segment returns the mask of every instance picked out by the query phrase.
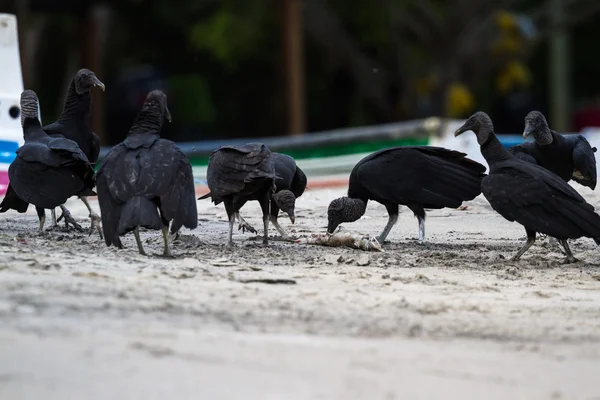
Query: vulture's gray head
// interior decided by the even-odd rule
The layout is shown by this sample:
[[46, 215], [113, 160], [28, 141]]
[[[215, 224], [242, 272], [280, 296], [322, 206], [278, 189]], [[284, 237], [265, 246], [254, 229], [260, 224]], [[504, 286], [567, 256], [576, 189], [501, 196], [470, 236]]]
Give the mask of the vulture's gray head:
[[94, 87], [100, 87], [105, 92], [105, 86], [96, 76], [91, 70], [87, 69], [82, 69], [77, 72], [74, 78], [75, 84], [75, 88], [76, 92], [80, 95], [90, 91]]
[[35, 92], [31, 90], [26, 90], [22, 92], [20, 100], [21, 114], [21, 121], [22, 127], [26, 119], [38, 119], [38, 113], [39, 103], [38, 98]]
[[552, 143], [552, 136], [550, 132], [548, 124], [545, 117], [541, 112], [537, 111], [531, 111], [525, 118], [525, 128], [523, 134], [523, 138], [526, 139], [529, 135], [533, 135], [534, 139], [540, 144], [548, 144]]
[[288, 190], [282, 190], [278, 192], [271, 195], [273, 199], [277, 205], [283, 212], [287, 213], [292, 223], [296, 222], [295, 221], [295, 202], [296, 198], [292, 192]]
[[141, 111], [145, 111], [154, 110], [160, 117], [161, 121], [165, 119], [171, 123], [171, 115], [167, 105], [167, 97], [165, 93], [160, 90], [153, 90], [148, 94], [144, 105]]
[[346, 222], [353, 222], [361, 218], [364, 214], [366, 210], [366, 203], [360, 199], [345, 197], [340, 197], [342, 198], [335, 199], [331, 202], [328, 208], [328, 225], [327, 232], [332, 234], [340, 224]]
[[470, 116], [464, 124], [459, 128], [455, 132], [454, 136], [456, 137], [464, 132], [469, 131], [473, 131], [477, 138], [477, 140], [480, 145], [486, 142], [493, 133], [493, 124], [489, 116], [485, 112], [479, 111]]

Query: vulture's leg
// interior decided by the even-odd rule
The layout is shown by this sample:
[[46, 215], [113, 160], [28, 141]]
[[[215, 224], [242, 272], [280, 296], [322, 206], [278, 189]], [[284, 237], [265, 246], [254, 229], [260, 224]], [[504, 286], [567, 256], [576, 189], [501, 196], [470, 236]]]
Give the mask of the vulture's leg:
[[263, 227], [264, 231], [263, 238], [263, 243], [264, 245], [268, 245], [268, 230], [270, 217], [267, 213], [267, 215], [263, 215]]
[[229, 225], [228, 240], [225, 246], [229, 248], [233, 246], [233, 241], [232, 237], [233, 233], [233, 228], [235, 221], [235, 214], [233, 214], [229, 216]]
[[53, 227], [57, 227], [58, 225], [56, 214], [55, 208], [53, 208], [51, 209], [52, 225]]
[[270, 194], [267, 190], [265, 192], [259, 200], [259, 201], [263, 215], [263, 227], [264, 231], [263, 236], [263, 244], [268, 246], [268, 230], [270, 217], [269, 212], [270, 198]]
[[385, 205], [388, 213], [388, 221], [382, 232], [378, 238], [379, 244], [383, 244], [388, 235], [392, 228], [396, 223], [398, 219], [399, 209], [398, 204], [394, 205]]
[[244, 234], [246, 230], [247, 231], [256, 234], [257, 232], [255, 228], [254, 228], [243, 219], [238, 210], [235, 214], [235, 218], [236, 216], [239, 222], [238, 229], [239, 230], [241, 229]]
[[425, 217], [416, 217], [418, 218], [419, 230], [419, 243], [423, 244], [425, 240]]
[[168, 235], [169, 237], [168, 231], [169, 227], [170, 226], [166, 225], [162, 227], [162, 232], [164, 243], [164, 250], [163, 255], [166, 257], [172, 257], [172, 255], [169, 248], [169, 244]]
[[91, 220], [90, 235], [95, 231], [93, 230], [97, 230], [99, 234], [101, 239], [103, 239], [103, 234], [102, 229], [100, 224], [101, 220], [100, 216], [94, 212], [90, 205], [86, 196], [79, 196], [79, 197], [83, 203], [84, 203], [87, 208], [89, 212], [89, 216]]
[[515, 256], [511, 258], [511, 261], [518, 261], [523, 254], [534, 244], [536, 237], [536, 232], [528, 229], [526, 229], [527, 236], [527, 240], [524, 246], [519, 250]]
[[573, 255], [566, 239], [562, 240], [559, 240], [559, 242], [563, 247], [565, 251], [566, 255], [565, 264], [577, 262], [578, 261]]
[[235, 218], [239, 220], [238, 230], [242, 230], [243, 234], [247, 231], [255, 234], [257, 233], [256, 229], [246, 222], [241, 216], [239, 212], [241, 208], [245, 205], [246, 201], [247, 200], [237, 197], [233, 199], [231, 209], [234, 210]]
[[140, 254], [146, 256], [146, 254], [143, 248], [139, 233], [139, 227], [136, 227], [134, 230], [134, 234], [136, 241], [139, 253]]
[[83, 229], [75, 220], [72, 216], [68, 209], [63, 205], [60, 205], [61, 211], [62, 209], [62, 214], [57, 220], [58, 223], [61, 219], [65, 219], [65, 226], [68, 230], [69, 224], [73, 225], [73, 227], [79, 231], [83, 231]]
[[43, 234], [44, 230], [45, 220], [45, 209], [38, 207], [36, 207], [36, 211], [39, 219], [39, 227], [38, 232], [41, 234]]
[[553, 246], [556, 246], [560, 252], [566, 255], [566, 254], [561, 247], [562, 243], [561, 241], [553, 237], [549, 237], [549, 244]]
[[228, 216], [229, 224], [228, 240], [225, 247], [230, 248], [233, 246], [233, 241], [232, 237], [233, 233], [233, 227], [235, 222], [235, 218], [236, 212], [234, 212], [233, 207], [233, 202], [231, 199], [227, 199], [222, 203], [224, 203], [226, 211]]
[[426, 216], [425, 211], [421, 206], [411, 205], [407, 205], [413, 212], [418, 221], [419, 229], [419, 236], [418, 243], [422, 245], [425, 241], [425, 220]]
[[287, 233], [280, 225], [278, 222], [278, 216], [280, 209], [277, 205], [276, 202], [271, 199], [270, 208], [271, 206], [270, 213], [270, 221], [279, 233], [281, 236], [283, 240], [291, 240], [290, 236]]
[[275, 217], [271, 215], [270, 217], [270, 221], [277, 230], [281, 236], [283, 240], [291, 240], [290, 236], [287, 233], [280, 225], [278, 222], [277, 217]]

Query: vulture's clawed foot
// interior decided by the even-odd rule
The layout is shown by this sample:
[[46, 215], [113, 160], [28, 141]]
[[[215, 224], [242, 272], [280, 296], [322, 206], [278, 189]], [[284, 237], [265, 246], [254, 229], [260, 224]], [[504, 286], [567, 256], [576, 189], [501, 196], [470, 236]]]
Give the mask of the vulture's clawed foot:
[[89, 235], [92, 235], [95, 230], [97, 230], [101, 240], [102, 238], [103, 240], [103, 233], [101, 225], [101, 217], [94, 213], [91, 213], [89, 216], [91, 220], [91, 224], [89, 232]]
[[65, 224], [65, 228], [67, 231], [71, 228], [69, 227], [71, 226], [78, 231], [80, 231], [81, 232], [85, 230], [77, 222], [73, 217], [69, 210], [63, 207], [61, 216], [57, 218], [57, 223], [64, 219]]
[[247, 232], [246, 231], [250, 232], [254, 234], [257, 234], [257, 232], [255, 228], [250, 225], [244, 220], [241, 220], [238, 226], [238, 230], [242, 230], [243, 233]]

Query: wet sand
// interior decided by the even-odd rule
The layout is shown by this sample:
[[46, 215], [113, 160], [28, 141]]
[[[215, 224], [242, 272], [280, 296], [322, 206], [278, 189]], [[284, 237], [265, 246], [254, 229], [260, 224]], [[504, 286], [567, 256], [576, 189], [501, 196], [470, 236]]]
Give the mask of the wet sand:
[[[223, 207], [199, 200], [199, 229], [183, 231], [173, 245], [174, 260], [163, 258], [161, 232], [143, 232], [144, 245], [150, 257], [139, 256], [132, 234], [124, 238], [125, 249], [107, 248], [96, 234], [54, 231], [37, 236], [37, 218], [32, 207], [25, 216], [11, 212], [0, 215], [0, 399], [166, 399], [433, 399], [600, 399], [600, 251], [590, 238], [570, 242], [578, 263], [563, 265], [564, 255], [542, 238], [517, 262], [507, 261], [526, 240], [523, 228], [498, 216], [481, 196], [461, 210], [430, 210], [426, 224], [427, 244], [417, 244], [417, 220], [404, 208], [381, 253], [274, 241], [266, 248], [255, 235], [236, 232], [234, 250], [224, 249], [228, 225]], [[298, 200], [295, 225], [282, 215], [279, 223], [297, 237], [325, 231], [328, 201], [342, 195], [345, 189], [311, 190]], [[343, 228], [355, 232], [378, 235], [387, 221], [385, 208], [371, 202], [364, 218]], [[258, 204], [247, 204], [241, 214], [256, 228], [262, 227]], [[72, 199], [67, 205], [84, 228], [90, 227], [84, 205]], [[600, 197], [586, 188], [573, 184], [595, 206], [600, 205]], [[295, 284], [268, 284], [248, 281], [279, 278]]]

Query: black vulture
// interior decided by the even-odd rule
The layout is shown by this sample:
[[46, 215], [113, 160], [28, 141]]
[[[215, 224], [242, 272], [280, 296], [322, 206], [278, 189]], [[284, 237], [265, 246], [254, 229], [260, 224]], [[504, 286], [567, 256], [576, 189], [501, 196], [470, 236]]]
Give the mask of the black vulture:
[[[57, 121], [51, 124], [44, 126], [43, 129], [51, 136], [63, 136], [68, 139], [75, 141], [86, 155], [91, 164], [95, 167], [100, 151], [100, 139], [92, 130], [90, 123], [92, 98], [91, 100], [91, 89], [95, 87], [100, 87], [104, 92], [105, 86], [96, 76], [93, 72], [87, 69], [82, 69], [78, 71], [69, 84], [62, 112]], [[92, 209], [86, 196], [79, 196], [87, 207], [91, 221], [90, 234], [96, 228], [102, 239], [102, 231], [100, 225], [100, 218]]]
[[172, 220], [170, 231], [173, 235], [183, 226], [192, 229], [197, 228], [197, 213], [194, 184], [191, 164], [181, 150], [171, 141], [159, 137], [164, 120], [171, 121], [166, 95], [161, 90], [154, 90], [148, 94], [142, 109], [124, 141], [114, 147], [101, 162], [96, 177], [98, 197], [104, 230], [105, 244], [123, 248], [119, 237], [133, 230], [140, 255], [145, 255], [139, 235], [139, 227], [162, 231], [164, 242], [164, 256], [171, 256], [168, 241], [169, 224]]
[[[276, 175], [276, 186], [275, 193], [271, 194], [270, 213], [270, 220], [284, 240], [290, 240], [289, 236], [278, 223], [278, 215], [280, 210], [287, 213], [293, 225], [295, 221], [295, 200], [302, 195], [306, 189], [307, 181], [306, 175], [296, 164], [295, 160], [290, 156], [284, 154], [273, 152], [274, 167]], [[239, 229], [248, 230], [256, 234], [256, 230], [245, 221], [238, 212], [239, 225]], [[239, 198], [234, 204], [234, 208], [241, 209], [248, 199]]]
[[475, 199], [481, 192], [481, 182], [486, 167], [466, 157], [464, 153], [439, 147], [419, 146], [407, 146], [380, 150], [362, 159], [352, 170], [349, 181], [348, 196], [336, 199], [331, 202], [328, 209], [328, 232], [332, 234], [340, 223], [357, 221], [366, 211], [367, 201], [373, 200], [385, 206], [389, 215], [388, 222], [378, 239], [382, 244], [398, 218], [399, 205], [404, 205], [413, 211], [419, 223], [419, 243], [425, 240], [425, 209], [458, 208], [463, 201]]
[[557, 175], [538, 165], [521, 160], [506, 149], [496, 137], [491, 119], [485, 112], [478, 112], [473, 115], [455, 132], [455, 137], [468, 130], [475, 132], [482, 154], [488, 163], [490, 168], [489, 175], [482, 180], [482, 192], [493, 208], [508, 221], [515, 221], [524, 226], [527, 236], [527, 242], [511, 260], [516, 261], [535, 241], [538, 232], [558, 239], [567, 254], [566, 262], [576, 261], [569, 248], [567, 239], [586, 237], [593, 238], [596, 243], [600, 245], [600, 217], [579, 193]]
[[233, 243], [232, 236], [235, 218], [239, 216], [239, 208], [248, 200], [257, 200], [261, 206], [264, 226], [263, 243], [268, 244], [269, 205], [271, 196], [275, 191], [275, 178], [274, 159], [268, 147], [260, 143], [249, 143], [241, 146], [223, 146], [211, 153], [207, 170], [207, 181], [210, 192], [198, 199], [211, 198], [213, 203], [217, 205], [223, 202], [228, 216], [229, 228], [227, 247], [231, 247]]
[[[93, 133], [90, 125], [91, 105], [91, 88], [98, 87], [105, 91], [105, 86], [96, 76], [93, 72], [87, 69], [80, 69], [73, 78], [69, 85], [62, 113], [57, 121], [42, 128], [52, 137], [69, 139], [77, 143], [93, 167], [97, 161], [100, 149], [100, 138]], [[7, 207], [17, 210], [24, 208], [24, 201], [17, 196], [9, 185], [6, 196], [8, 200]], [[80, 199], [84, 202], [89, 212], [92, 223], [90, 234], [95, 227], [102, 238], [102, 232], [99, 224], [100, 218], [92, 209], [85, 195], [79, 195]], [[79, 227], [67, 209], [61, 204], [63, 215], [58, 219], [65, 218], [65, 223]], [[51, 209], [53, 224], [55, 227], [57, 223], [54, 209]]]
[[26, 212], [29, 203], [33, 204], [36, 208], [40, 222], [39, 229], [42, 233], [45, 220], [45, 209], [53, 209], [64, 204], [68, 198], [74, 195], [95, 195], [92, 189], [94, 185], [94, 171], [86, 156], [74, 141], [60, 137], [56, 138], [48, 136], [41, 126], [38, 114], [39, 103], [36, 93], [30, 90], [26, 90], [21, 95], [21, 120], [25, 143], [17, 151], [17, 156], [9, 167], [9, 173], [10, 185], [3, 201], [0, 205], [0, 212], [4, 212], [9, 209], [15, 209], [20, 212]]
[[539, 165], [551, 171], [567, 182], [572, 179], [582, 185], [595, 189], [597, 177], [595, 153], [596, 148], [592, 148], [586, 138], [581, 135], [562, 135], [550, 129], [544, 115], [537, 111], [532, 111], [526, 116], [523, 137], [533, 136], [534, 141], [521, 144], [510, 148], [510, 152], [522, 160]]

